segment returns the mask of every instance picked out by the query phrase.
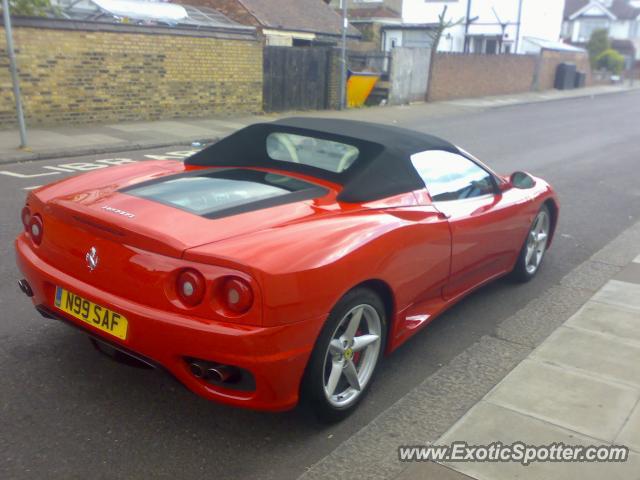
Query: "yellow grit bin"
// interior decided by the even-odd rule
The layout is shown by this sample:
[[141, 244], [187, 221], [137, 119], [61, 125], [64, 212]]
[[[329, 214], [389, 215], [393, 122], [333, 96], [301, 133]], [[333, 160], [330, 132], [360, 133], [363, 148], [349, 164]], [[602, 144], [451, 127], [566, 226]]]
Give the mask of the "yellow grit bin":
[[363, 106], [376, 84], [380, 77], [379, 74], [366, 72], [351, 72], [347, 84], [347, 104], [348, 108], [360, 107]]

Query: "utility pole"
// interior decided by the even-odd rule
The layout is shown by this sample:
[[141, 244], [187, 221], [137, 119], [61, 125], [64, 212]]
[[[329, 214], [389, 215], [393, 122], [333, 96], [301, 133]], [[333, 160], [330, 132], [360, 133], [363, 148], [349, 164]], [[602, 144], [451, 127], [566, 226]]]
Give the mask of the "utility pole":
[[16, 105], [16, 109], [20, 134], [20, 148], [25, 148], [27, 145], [26, 129], [20, 91], [16, 61], [14, 49], [10, 14], [8, 0], [2, 0], [4, 25], [6, 37], [6, 41], [13, 87], [13, 92]]
[[347, 61], [346, 54], [347, 32], [348, 27], [347, 4], [347, 0], [341, 0], [342, 6], [342, 18], [343, 22], [342, 27], [341, 56], [341, 71], [340, 94], [340, 109], [346, 109], [346, 96], [347, 74]]
[[519, 43], [520, 37], [520, 31], [522, 15], [522, 10], [523, 0], [519, 0], [518, 7], [517, 32], [516, 30], [515, 53], [516, 54], [518, 54]]
[[472, 0], [467, 0], [466, 20], [465, 22], [464, 43], [463, 52], [465, 53], [469, 53], [470, 48], [469, 47], [469, 37], [468, 35], [469, 27], [471, 23], [470, 14], [471, 16], [471, 6]]

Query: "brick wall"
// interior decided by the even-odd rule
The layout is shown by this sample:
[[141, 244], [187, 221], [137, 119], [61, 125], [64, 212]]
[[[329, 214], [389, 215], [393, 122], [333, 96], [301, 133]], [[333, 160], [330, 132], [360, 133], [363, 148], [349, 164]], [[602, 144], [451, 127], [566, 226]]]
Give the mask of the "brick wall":
[[438, 53], [435, 59], [429, 89], [429, 101], [436, 101], [459, 98], [509, 94], [530, 91], [536, 66], [536, 55], [485, 55]]
[[[93, 123], [208, 116], [218, 114], [260, 112], [262, 104], [262, 47], [253, 34], [222, 32], [215, 35], [209, 32], [177, 34], [177, 30], [167, 28], [112, 25], [84, 30], [81, 22], [41, 20], [54, 27], [31, 28], [15, 21], [14, 37], [27, 123], [31, 126], [39, 125]], [[15, 112], [6, 52], [5, 32], [0, 28], [0, 127], [15, 126]]]
[[557, 66], [561, 63], [566, 62], [571, 63], [575, 63], [578, 71], [587, 73], [585, 86], [592, 85], [592, 75], [589, 58], [587, 52], [561, 52], [557, 51], [543, 50], [540, 55], [537, 77], [534, 83], [534, 88], [538, 90], [545, 90], [554, 88], [554, 84]]

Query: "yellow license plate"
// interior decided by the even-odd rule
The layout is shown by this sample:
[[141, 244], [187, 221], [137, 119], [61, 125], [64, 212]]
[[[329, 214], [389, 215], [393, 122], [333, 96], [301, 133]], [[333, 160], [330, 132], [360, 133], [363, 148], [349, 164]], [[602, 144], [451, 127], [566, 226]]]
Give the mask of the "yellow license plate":
[[127, 334], [128, 322], [124, 316], [87, 300], [61, 287], [56, 287], [55, 300], [54, 302], [56, 307], [74, 317], [105, 332], [115, 336], [121, 339], [125, 339]]

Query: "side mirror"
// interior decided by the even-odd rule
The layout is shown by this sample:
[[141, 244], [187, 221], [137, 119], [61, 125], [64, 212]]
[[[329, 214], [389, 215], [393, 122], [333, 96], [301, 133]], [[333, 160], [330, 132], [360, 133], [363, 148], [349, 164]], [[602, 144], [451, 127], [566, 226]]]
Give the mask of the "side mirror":
[[517, 171], [511, 174], [510, 181], [511, 185], [515, 188], [523, 189], [527, 189], [535, 187], [535, 181], [532, 176], [525, 172], [521, 171]]
[[509, 177], [508, 181], [505, 181], [499, 184], [500, 191], [505, 191], [511, 189], [509, 188], [527, 189], [531, 188], [535, 186], [535, 181], [532, 176], [525, 172], [521, 171], [516, 171]]

